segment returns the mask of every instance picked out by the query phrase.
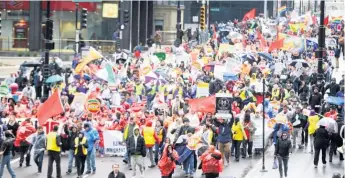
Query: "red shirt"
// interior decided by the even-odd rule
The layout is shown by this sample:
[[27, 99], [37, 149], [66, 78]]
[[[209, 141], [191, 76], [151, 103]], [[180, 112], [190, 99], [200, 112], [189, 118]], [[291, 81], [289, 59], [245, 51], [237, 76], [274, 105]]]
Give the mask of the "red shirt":
[[52, 120], [48, 121], [42, 126], [44, 126], [46, 130], [46, 134], [47, 134], [53, 131], [53, 129], [55, 125], [58, 126], [60, 125], [60, 122]]

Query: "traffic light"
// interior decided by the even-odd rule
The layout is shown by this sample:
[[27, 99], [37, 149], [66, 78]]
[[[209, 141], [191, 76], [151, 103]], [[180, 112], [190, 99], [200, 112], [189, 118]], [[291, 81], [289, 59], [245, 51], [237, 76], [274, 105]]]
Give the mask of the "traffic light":
[[88, 12], [86, 8], [82, 8], [81, 13], [81, 29], [86, 29], [87, 27], [87, 18]]
[[205, 5], [202, 5], [200, 9], [200, 28], [203, 32], [205, 30], [206, 18], [206, 10]]
[[124, 23], [127, 24], [129, 23], [130, 19], [130, 15], [129, 10], [124, 10]]
[[46, 29], [47, 27], [46, 36], [46, 40], [53, 40], [53, 21], [50, 19], [49, 18], [46, 22]]

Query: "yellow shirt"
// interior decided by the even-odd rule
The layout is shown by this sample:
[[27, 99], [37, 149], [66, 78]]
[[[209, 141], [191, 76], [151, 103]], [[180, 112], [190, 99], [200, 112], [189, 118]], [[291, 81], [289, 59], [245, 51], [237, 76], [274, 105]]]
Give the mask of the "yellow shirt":
[[317, 124], [319, 120], [320, 119], [318, 115], [314, 115], [316, 116], [309, 116], [308, 119], [309, 126], [308, 127], [308, 134], [310, 135], [314, 134], [317, 128], [318, 128]]
[[236, 125], [235, 122], [232, 127], [233, 136], [233, 140], [240, 141], [244, 140], [246, 138], [245, 134], [244, 136], [243, 127], [241, 123], [239, 121]]

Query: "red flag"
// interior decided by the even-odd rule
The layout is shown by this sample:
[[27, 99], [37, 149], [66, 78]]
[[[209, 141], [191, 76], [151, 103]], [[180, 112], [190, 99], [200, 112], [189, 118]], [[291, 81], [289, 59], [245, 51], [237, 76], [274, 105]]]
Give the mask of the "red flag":
[[244, 15], [243, 20], [244, 21], [251, 19], [254, 19], [256, 14], [256, 9], [254, 8], [248, 12]]
[[284, 38], [277, 40], [271, 43], [271, 44], [268, 51], [270, 52], [276, 49], [281, 49], [279, 48], [283, 47], [284, 43]]
[[60, 97], [60, 93], [57, 88], [56, 91], [40, 106], [37, 112], [37, 118], [41, 126], [45, 124], [46, 121], [50, 118], [58, 115], [63, 112], [64, 112], [64, 110]]
[[192, 99], [188, 101], [188, 103], [192, 112], [206, 112], [215, 113], [215, 104], [216, 100], [214, 95], [212, 96], [202, 98]]
[[260, 32], [261, 31], [257, 31], [257, 38], [260, 42], [260, 48], [263, 49], [264, 49], [265, 46], [266, 48], [267, 43], [264, 38]]
[[324, 20], [324, 26], [327, 26], [329, 22], [329, 16], [327, 16]]

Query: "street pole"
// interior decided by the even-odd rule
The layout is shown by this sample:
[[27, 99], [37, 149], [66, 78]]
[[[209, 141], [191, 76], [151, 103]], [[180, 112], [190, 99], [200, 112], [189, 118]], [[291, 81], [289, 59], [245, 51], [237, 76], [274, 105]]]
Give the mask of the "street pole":
[[324, 79], [323, 70], [323, 57], [325, 50], [325, 32], [324, 19], [325, 13], [324, 15], [325, 2], [326, 1], [322, 0], [320, 2], [320, 24], [319, 28], [318, 45], [318, 49], [316, 54], [318, 58], [318, 64], [317, 68], [318, 76], [318, 80], [321, 81]]
[[79, 52], [79, 37], [80, 31], [78, 27], [78, 19], [79, 19], [78, 17], [79, 3], [76, 3], [76, 7], [75, 11], [77, 12], [75, 12], [76, 18], [75, 26], [76, 34], [75, 32], [76, 36], [75, 42], [76, 46], [75, 44], [76, 47], [75, 52], [75, 56], [77, 56]]
[[46, 42], [45, 53], [45, 57], [43, 65], [43, 93], [42, 102], [44, 102], [49, 96], [49, 87], [45, 81], [46, 81], [50, 74], [49, 63], [49, 49], [47, 49], [47, 46], [48, 38], [50, 34], [47, 33], [49, 33], [48, 22], [50, 19], [50, 1], [47, 1], [46, 8], [46, 33], [45, 38]]
[[206, 10], [207, 8], [206, 14], [207, 12], [207, 17], [206, 15], [207, 19], [207, 24], [208, 30], [206, 31], [210, 31], [211, 22], [210, 15], [211, 17], [210, 12], [210, 4], [209, 0], [205, 1], [207, 2], [206, 8], [207, 6]]
[[[179, 33], [181, 29], [181, 13], [180, 0], [178, 0], [177, 3], [177, 18], [176, 33], [176, 38], [178, 39], [179, 37]], [[181, 42], [182, 44], [182, 41]]]
[[267, 19], [267, 0], [265, 0], [264, 3], [264, 19]]
[[260, 172], [267, 172], [267, 170], [265, 168], [265, 123], [266, 125], [265, 120], [265, 104], [264, 106], [265, 100], [265, 78], [263, 78], [263, 99], [262, 103], [263, 109], [262, 118], [263, 116], [262, 121], [262, 129], [263, 131], [262, 136], [263, 134], [262, 141], [262, 156], [263, 154], [262, 163], [262, 168]]

